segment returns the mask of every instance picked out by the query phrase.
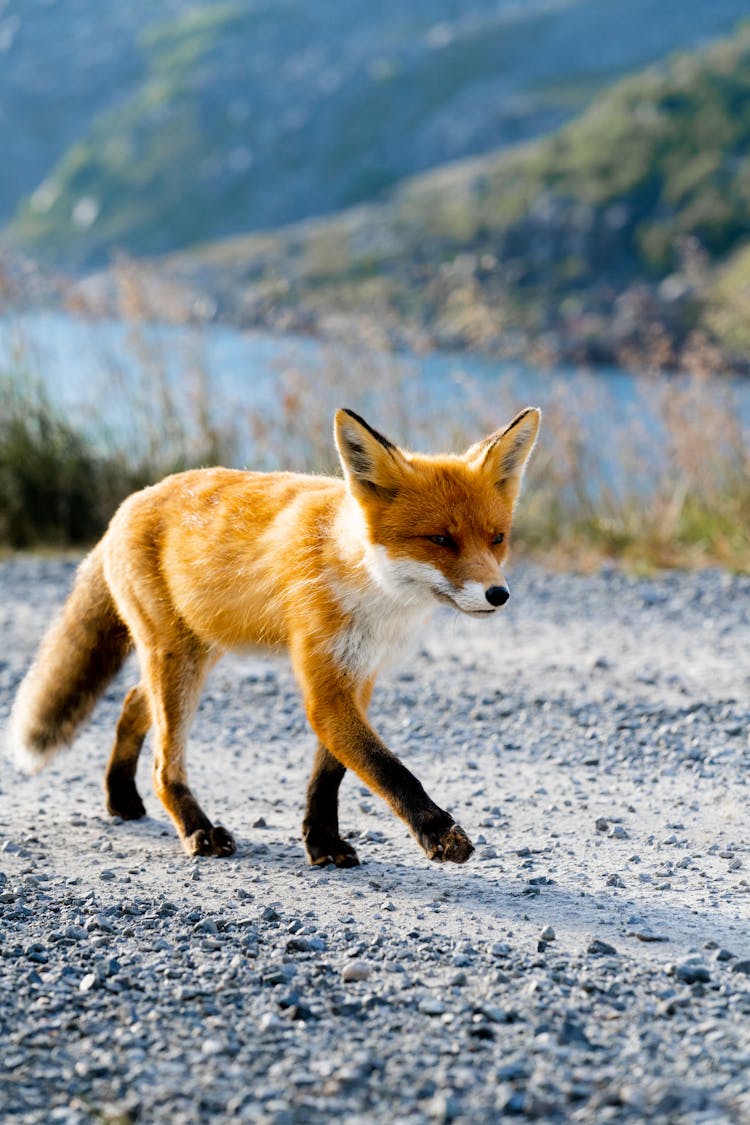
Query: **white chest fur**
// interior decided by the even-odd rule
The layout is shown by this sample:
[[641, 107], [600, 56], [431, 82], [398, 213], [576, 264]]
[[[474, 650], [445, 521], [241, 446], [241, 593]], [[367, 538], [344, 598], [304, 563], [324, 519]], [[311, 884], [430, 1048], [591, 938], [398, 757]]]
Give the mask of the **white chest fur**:
[[345, 627], [333, 638], [332, 651], [337, 663], [360, 679], [365, 679], [385, 666], [396, 664], [405, 659], [412, 653], [432, 608], [421, 599], [416, 603], [407, 605], [373, 584], [360, 596], [355, 607], [349, 606], [350, 615]]

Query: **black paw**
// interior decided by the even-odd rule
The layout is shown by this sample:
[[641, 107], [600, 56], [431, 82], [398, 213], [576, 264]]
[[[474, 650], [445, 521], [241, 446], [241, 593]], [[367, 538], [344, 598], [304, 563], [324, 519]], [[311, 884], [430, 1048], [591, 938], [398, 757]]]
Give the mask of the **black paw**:
[[207, 829], [199, 829], [183, 839], [183, 845], [188, 855], [193, 856], [230, 856], [236, 851], [236, 843], [233, 837], [227, 830], [220, 826], [215, 826]]
[[306, 835], [305, 844], [309, 859], [311, 865], [320, 867], [332, 864], [340, 868], [349, 868], [359, 865], [359, 860], [356, 852], [353, 847], [337, 836], [327, 836], [316, 839]]
[[134, 783], [119, 782], [110, 786], [107, 791], [107, 798], [106, 805], [109, 813], [113, 816], [117, 816], [125, 820], [133, 820], [143, 818], [146, 814], [145, 807]]
[[466, 862], [474, 851], [474, 847], [464, 830], [458, 824], [450, 823], [431, 828], [426, 826], [417, 832], [417, 838], [429, 858], [436, 862], [452, 862], [461, 864]]

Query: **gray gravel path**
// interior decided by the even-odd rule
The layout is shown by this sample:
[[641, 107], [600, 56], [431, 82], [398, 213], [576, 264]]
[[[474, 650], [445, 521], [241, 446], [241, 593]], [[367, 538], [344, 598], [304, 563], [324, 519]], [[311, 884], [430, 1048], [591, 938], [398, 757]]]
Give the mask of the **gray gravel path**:
[[[121, 696], [136, 674], [131, 664], [72, 749], [37, 778], [21, 778], [3, 761], [0, 781], [0, 1115], [25, 1123], [131, 1122], [170, 1123], [488, 1122], [508, 1118], [558, 1122], [747, 1123], [750, 1119], [750, 841], [748, 799], [750, 664], [750, 581], [715, 571], [635, 580], [613, 571], [591, 578], [554, 575], [518, 564], [503, 619], [485, 623], [438, 615], [416, 660], [382, 680], [372, 704], [373, 723], [477, 842], [477, 854], [466, 868], [432, 866], [381, 802], [348, 776], [342, 788], [342, 822], [364, 862], [355, 870], [308, 869], [298, 835], [312, 744], [287, 665], [253, 657], [229, 658], [217, 667], [205, 692], [191, 743], [191, 780], [207, 811], [236, 833], [240, 849], [233, 859], [187, 860], [150, 787], [146, 752], [139, 779], [150, 817], [139, 823], [114, 823], [103, 810], [101, 779]], [[19, 558], [0, 565], [0, 727], [45, 623], [71, 583], [73, 562]]]

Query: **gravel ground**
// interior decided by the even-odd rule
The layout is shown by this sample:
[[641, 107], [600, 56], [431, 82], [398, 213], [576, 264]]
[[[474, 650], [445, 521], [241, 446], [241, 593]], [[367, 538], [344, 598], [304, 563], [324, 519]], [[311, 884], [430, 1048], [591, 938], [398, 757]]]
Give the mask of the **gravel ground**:
[[[234, 656], [218, 665], [205, 691], [191, 742], [191, 780], [207, 812], [237, 834], [239, 849], [232, 859], [186, 859], [150, 786], [146, 752], [139, 777], [149, 816], [141, 822], [116, 823], [103, 811], [102, 774], [120, 699], [136, 674], [130, 664], [72, 750], [37, 778], [19, 778], [5, 762], [0, 777], [0, 1108], [5, 1119], [31, 1123], [142, 1122], [488, 1122], [507, 1117], [555, 1122], [746, 1122], [750, 1119], [750, 834], [748, 830], [750, 580], [715, 571], [632, 580], [612, 570], [591, 578], [554, 575], [518, 564], [510, 605], [491, 623], [437, 615], [416, 660], [381, 681], [371, 707], [374, 724], [476, 841], [478, 853], [466, 867], [430, 865], [399, 821], [352, 776], [342, 786], [342, 825], [364, 861], [357, 870], [309, 869], [298, 837], [313, 743], [286, 663]], [[0, 724], [51, 611], [60, 603], [72, 578], [73, 562], [21, 558], [0, 565]]]

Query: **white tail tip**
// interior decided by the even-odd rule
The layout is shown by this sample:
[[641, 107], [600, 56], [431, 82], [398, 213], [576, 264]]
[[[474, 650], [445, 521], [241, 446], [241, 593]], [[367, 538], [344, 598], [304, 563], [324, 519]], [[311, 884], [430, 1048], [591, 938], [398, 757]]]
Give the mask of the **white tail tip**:
[[3, 740], [3, 748], [5, 756], [18, 771], [27, 775], [37, 774], [44, 766], [48, 760], [50, 755], [39, 751], [29, 745], [24, 735], [19, 716], [13, 711], [10, 718], [9, 725]]

